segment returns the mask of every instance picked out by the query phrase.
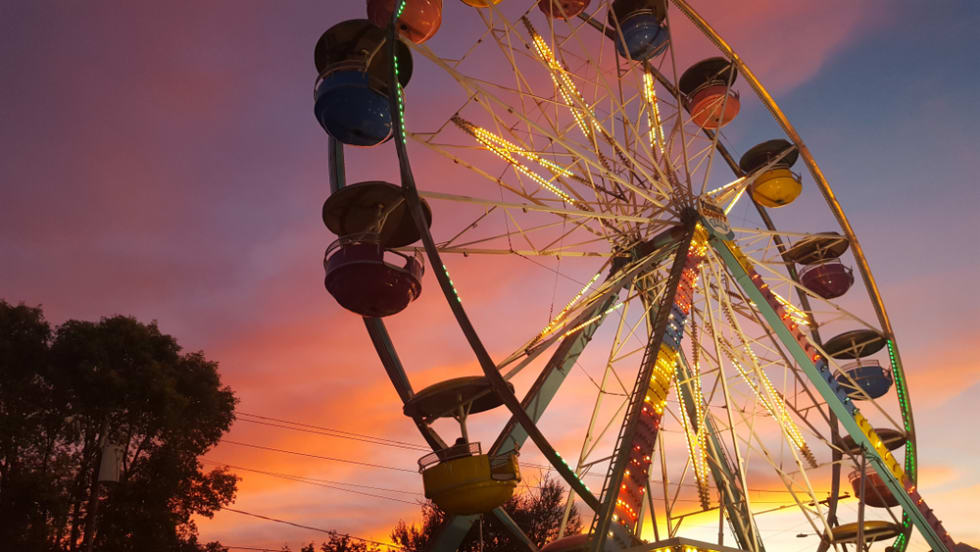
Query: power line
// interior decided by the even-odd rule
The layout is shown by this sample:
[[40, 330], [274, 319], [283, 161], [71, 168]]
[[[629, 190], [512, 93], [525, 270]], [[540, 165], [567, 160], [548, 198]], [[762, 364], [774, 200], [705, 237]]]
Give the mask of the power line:
[[257, 449], [277, 452], [320, 459], [358, 465], [369, 467], [378, 468], [411, 473], [417, 473], [416, 470], [363, 462], [352, 460], [337, 458], [293, 451], [239, 442], [225, 439], [219, 440], [224, 443], [248, 447]]
[[[312, 433], [333, 437], [355, 440], [388, 446], [428, 452], [430, 448], [423, 444], [396, 440], [333, 428], [298, 422], [277, 418], [238, 411], [235, 413], [239, 415], [257, 419], [238, 418], [240, 421]], [[279, 424], [288, 424], [288, 426]]]
[[[341, 485], [405, 494], [419, 496], [424, 496], [423, 492], [411, 491], [337, 481], [313, 478], [278, 472], [243, 467], [205, 458], [200, 459], [208, 463], [244, 471], [251, 472], [303, 483], [374, 497], [397, 501], [419, 506], [420, 502], [412, 502], [391, 497], [376, 495], [333, 485]], [[525, 488], [540, 490], [545, 488], [539, 485], [529, 485], [525, 483]]]
[[333, 484], [393, 492], [417, 495], [422, 494], [416, 491], [411, 491], [387, 488], [368, 485], [351, 483], [343, 481], [337, 481], [310, 477], [271, 471], [265, 471], [233, 465], [212, 459], [202, 458], [203, 461], [213, 464], [226, 466], [235, 469], [271, 475], [288, 477], [326, 484]]
[[[425, 451], [431, 451], [429, 447], [416, 443], [394, 440], [376, 436], [298, 422], [283, 419], [244, 412], [236, 411], [236, 414], [298, 426], [291, 427], [253, 420], [239, 419], [252, 423], [334, 437], [344, 438], [410, 450]], [[413, 473], [417, 473], [416, 470], [322, 456], [281, 449], [243, 443], [221, 439], [226, 443], [296, 455], [360, 465], [364, 466]], [[521, 462], [521, 467], [531, 468], [553, 472], [558, 472], [552, 466]], [[791, 494], [790, 491], [777, 489], [760, 489], [750, 488], [749, 492], [762, 492]], [[600, 473], [592, 472], [581, 475], [585, 477], [605, 477]], [[695, 483], [677, 483], [682, 486], [695, 487]], [[651, 478], [651, 484], [660, 482]], [[335, 433], [343, 435], [334, 435], [330, 433]], [[391, 492], [405, 492], [393, 490]]]
[[418, 495], [422, 493], [392, 489], [325, 480], [320, 480], [287, 474], [247, 468], [223, 463], [206, 459], [202, 460], [213, 464], [222, 465], [237, 470], [251, 472], [293, 481], [370, 497], [384, 499], [413, 505], [417, 505], [420, 503], [387, 496], [336, 486], [336, 484], [354, 486], [390, 492]]
[[404, 549], [403, 546], [391, 543], [387, 543], [343, 533], [337, 531], [324, 529], [300, 524], [280, 519], [262, 515], [231, 508], [224, 507], [222, 510], [236, 513], [287, 525], [328, 534], [345, 537], [352, 539], [383, 546], [389, 548]]
[[238, 421], [279, 428], [295, 431], [315, 434], [329, 437], [345, 439], [398, 448], [403, 449], [421, 451], [428, 451], [428, 448], [410, 446], [392, 443], [383, 442], [378, 440], [335, 434], [329, 432], [286, 425], [243, 418], [239, 418]]
[[[424, 452], [431, 452], [431, 448], [423, 445], [400, 441], [374, 436], [344, 431], [315, 425], [289, 421], [281, 419], [240, 412], [235, 412], [238, 414], [295, 425], [300, 427], [291, 427], [284, 425], [242, 418], [238, 420], [257, 424], [332, 437], [343, 438], [409, 450]], [[554, 470], [552, 466], [528, 463], [522, 463], [522, 466], [539, 469]], [[590, 473], [584, 475], [595, 477], [603, 477], [598, 473]], [[335, 435], [330, 432], [342, 433], [348, 435]]]

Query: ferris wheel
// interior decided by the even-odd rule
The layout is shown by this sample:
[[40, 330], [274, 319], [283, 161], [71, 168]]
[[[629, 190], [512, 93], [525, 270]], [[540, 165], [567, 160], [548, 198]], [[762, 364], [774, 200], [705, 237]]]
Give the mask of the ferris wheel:
[[[620, 550], [639, 546], [645, 525], [650, 550], [733, 550], [763, 551], [790, 527], [805, 526], [819, 552], [884, 543], [902, 552], [915, 528], [935, 551], [952, 550], [953, 542], [916, 490], [916, 448], [911, 405], [895, 336], [859, 241], [811, 152], [761, 83], [731, 47], [683, 0], [448, 0], [368, 0], [368, 19], [339, 22], [324, 33], [316, 47], [315, 115], [330, 137], [331, 194], [323, 206], [323, 221], [338, 238], [325, 252], [325, 287], [341, 306], [360, 315], [407, 414], [434, 451], [418, 461], [426, 495], [450, 515], [433, 546], [440, 551], [455, 550], [478, 516], [491, 513], [533, 550], [537, 549], [501, 508], [521, 480], [520, 455], [535, 449], [570, 487], [570, 499], [585, 504], [591, 516], [588, 534], [561, 536], [548, 550]], [[484, 375], [452, 378], [416, 391], [383, 322], [388, 315], [412, 316], [412, 303], [421, 293], [426, 261]], [[500, 280], [517, 263], [532, 265], [551, 277], [522, 282], [521, 314], [503, 318], [493, 305], [464, 305], [449, 267]], [[345, 182], [344, 146], [370, 147], [394, 140], [402, 182]], [[412, 124], [410, 83], [413, 69], [424, 65], [447, 82], [445, 109], [420, 126]], [[563, 394], [587, 398], [577, 414], [562, 413], [562, 425], [579, 427], [575, 454], [564, 460], [546, 421]], [[471, 25], [477, 36], [445, 53], [426, 43], [438, 32], [446, 10], [455, 25]], [[467, 420], [498, 408], [510, 416], [490, 445], [470, 440]], [[421, 154], [445, 164], [440, 182], [416, 181], [411, 161]], [[487, 347], [487, 326], [503, 324], [519, 341]], [[712, 512], [718, 539], [711, 543], [688, 521]], [[446, 417], [458, 421], [459, 435], [439, 434], [433, 424]], [[591, 387], [575, 380], [575, 368], [588, 374]]]

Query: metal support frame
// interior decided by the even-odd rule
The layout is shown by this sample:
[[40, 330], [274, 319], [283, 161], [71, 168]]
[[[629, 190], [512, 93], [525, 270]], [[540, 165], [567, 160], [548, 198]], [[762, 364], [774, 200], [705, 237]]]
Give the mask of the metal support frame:
[[709, 241], [738, 284], [752, 301], [769, 326], [805, 373], [849, 434], [863, 449], [865, 455], [909, 517], [935, 552], [949, 552], [955, 544], [916, 490], [915, 484], [890, 453], [869, 423], [838, 383], [829, 369], [826, 359], [819, 355], [801, 331], [794, 333], [772, 305], [771, 293], [758, 275], [736, 245], [730, 241], [713, 233]]
[[[537, 419], [541, 414], [567, 373], [556, 376], [552, 382], [551, 378], [552, 374], [559, 373], [563, 370], [556, 370], [552, 366], [551, 374], [543, 374], [532, 391], [526, 399], [519, 404], [513, 394], [501, 392], [501, 388], [506, 391], [506, 383], [496, 369], [482, 345], [460, 304], [447, 273], [437, 269], [442, 267], [438, 252], [425, 225], [420, 223], [424, 221], [420, 202], [408, 162], [407, 153], [405, 147], [405, 138], [401, 113], [400, 96], [396, 93], [392, 99], [393, 120], [398, 127], [395, 132], [396, 136], [395, 142], [402, 174], [402, 184], [406, 191], [406, 202], [413, 217], [422, 229], [423, 244], [436, 271], [436, 275], [453, 312], [462, 329], [465, 336], [474, 350], [478, 359], [494, 389], [501, 397], [513, 416], [508, 426], [509, 432], [505, 429], [505, 433], [495, 442], [494, 447], [499, 449], [504, 447], [506, 442], [504, 434], [519, 433], [509, 442], [516, 446], [517, 441], [531, 437], [539, 447], [558, 472], [562, 474], [572, 487], [592, 506], [598, 506], [598, 503], [593, 504], [596, 500], [570, 470], [567, 465], [563, 466], [564, 462], [559, 463], [560, 457], [547, 442], [534, 425]], [[366, 319], [365, 324], [384, 364], [388, 375], [403, 401], [411, 397], [413, 392], [404, 371], [399, 362], [387, 334], [382, 321], [378, 319]], [[852, 241], [855, 251], [855, 256], [859, 258], [859, 267], [864, 275], [872, 296], [876, 301], [875, 305], [887, 333], [888, 337], [892, 337], [891, 327], [883, 310], [877, 288], [867, 268], [867, 263], [855, 237]], [[331, 184], [331, 190], [336, 191], [344, 184], [343, 146], [331, 137], [330, 142]], [[604, 497], [602, 505], [604, 511], [610, 515], [596, 517], [601, 523], [604, 519], [604, 528], [599, 533], [595, 543], [595, 550], [602, 549], [602, 542], [606, 536], [609, 520], [616, 500], [609, 498], [615, 496], [614, 489], [608, 489], [610, 497]], [[563, 354], [566, 360], [571, 359], [567, 364], [570, 366], [581, 352], [598, 325], [598, 321], [589, 327], [591, 331], [581, 344], [570, 344], [565, 350]], [[818, 180], [826, 197], [829, 193], [828, 201], [831, 202], [849, 238], [854, 237], [849, 225], [840, 210], [828, 187], [820, 174]], [[717, 42], [721, 41], [708, 26], [682, 1], [675, 0], [675, 4], [687, 15], [712, 38]], [[455, 527], [462, 530], [464, 525], [466, 530], [458, 531], [449, 531], [446, 536], [456, 533], [461, 533], [460, 538], [464, 535], [476, 516], [459, 516], [449, 520], [448, 527]], [[849, 432], [860, 442], [859, 435], [868, 439], [867, 433], [874, 437], [874, 432], [868, 428], [864, 434], [856, 430], [861, 428], [849, 427], [860, 414], [855, 412], [855, 418], [848, 416], [841, 418]], [[648, 346], [647, 351], [649, 355], [651, 344], [656, 343], [658, 350], [666, 324], [666, 314], [658, 317], [657, 323], [654, 328], [654, 340]], [[444, 445], [436, 434], [427, 426], [416, 421], [420, 425], [420, 429], [433, 448]], [[801, 149], [801, 153], [813, 172], [819, 172], [809, 155], [795, 133], [790, 127], [787, 131]], [[726, 44], [720, 42], [719, 46], [725, 49], [745, 74], [748, 70]], [[760, 94], [765, 96], [764, 101], [768, 99], [767, 105], [772, 103], [771, 99], [758, 83], [749, 72], [750, 81]], [[396, 59], [394, 52], [394, 40], [395, 32], [394, 25], [389, 25], [389, 33], [390, 45], [393, 59]], [[756, 297], [752, 298], [763, 312], [764, 316], [771, 325], [770, 315], [775, 311], [766, 310], [764, 305], [760, 304]], [[840, 416], [837, 407], [844, 408], [844, 402], [835, 403], [828, 398], [828, 402], [834, 413]], [[878, 457], [871, 458], [878, 461], [872, 463], [879, 472], [887, 471]], [[913, 519], [924, 533], [928, 532], [928, 525], [923, 529], [924, 520], [920, 519], [913, 515]], [[774, 113], [781, 124], [786, 128], [789, 123], [784, 123], [785, 119], [776, 107]], [[397, 59], [392, 70], [392, 81], [396, 83], [394, 87], [397, 91]], [[675, 259], [675, 265], [670, 279], [675, 281], [681, 272], [677, 269], [678, 263]], [[629, 417], [619, 438], [628, 433], [627, 427], [636, 416]], [[676, 290], [676, 281], [672, 287], [669, 283], [667, 295], [672, 295]], [[788, 341], [778, 327], [774, 328], [782, 341]], [[911, 413], [903, 411], [903, 417], [907, 419], [907, 424], [911, 424]], [[626, 456], [622, 454], [615, 464], [624, 464]], [[586, 335], [584, 329], [575, 336], [576, 340]], [[821, 380], [807, 370], [808, 375], [816, 382]], [[882, 477], [892, 486], [896, 482], [888, 479], [883, 472]], [[616, 488], [622, 478], [622, 470], [620, 466]], [[826, 396], [825, 390], [818, 384], [818, 390]], [[938, 546], [934, 545], [934, 550], [943, 550], [942, 544]], [[652, 366], [653, 359], [647, 359], [646, 365]], [[914, 459], [913, 457], [911, 471], [914, 478]], [[499, 519], [501, 514], [506, 515], [503, 511], [495, 512]], [[914, 439], [914, 432], [910, 432], [909, 440]], [[635, 391], [633, 402], [637, 404], [637, 395]], [[818, 370], [812, 363], [809, 367], [813, 370]], [[908, 494], [901, 492], [902, 497], [908, 498]], [[798, 356], [791, 346], [794, 357]], [[645, 365], [641, 372], [648, 371]], [[735, 500], [730, 500], [729, 504], [738, 502]], [[607, 488], [610, 479], [606, 478]], [[746, 288], [747, 293], [752, 296], [751, 292]], [[527, 537], [518, 530], [521, 536]], [[723, 450], [719, 447], [715, 448], [719, 451]], [[631, 408], [631, 413], [637, 409]], [[642, 405], [642, 398], [638, 404]], [[715, 438], [713, 431], [711, 438]], [[437, 542], [444, 539], [437, 538]], [[560, 347], [565, 345], [564, 340]], [[910, 508], [906, 507], [907, 514]], [[534, 549], [533, 542], [530, 546]], [[744, 282], [740, 281], [744, 288]], [[600, 304], [606, 305], [606, 301]], [[540, 381], [540, 389], [537, 385]], [[516, 450], [515, 446], [510, 450]], [[717, 462], [719, 466], [724, 464]], [[806, 357], [805, 351], [802, 356]], [[808, 367], [804, 365], [805, 371]], [[772, 105], [769, 110], [773, 110]], [[399, 2], [399, 6], [403, 3]], [[893, 353], [897, 356], [897, 352]]]
[[666, 284], [665, 292], [660, 300], [660, 308], [656, 309], [655, 319], [652, 325], [652, 336], [645, 349], [644, 356], [631, 396], [630, 403], [613, 452], [613, 458], [604, 482], [600, 506], [596, 509], [590, 531], [593, 538], [589, 549], [593, 552], [602, 552], [609, 533], [620, 490], [629, 460], [633, 438], [638, 426], [646, 395], [667, 329], [673, 304], [677, 295], [682, 275], [690, 254], [689, 250], [695, 233], [695, 220], [690, 220], [686, 229], [685, 236], [678, 246]]
[[[600, 317], [574, 334], [563, 339], [521, 403], [528, 414], [535, 422], [539, 420], [578, 358], [604, 320], [605, 315], [617, 292], [628, 285], [630, 278], [623, 277], [608, 293], [608, 298], [583, 311], [568, 326], [575, 327], [601, 313]], [[457, 549], [466, 532], [458, 529], [465, 526], [467, 531], [479, 516], [455, 516], [440, 530], [430, 552], [451, 552]], [[489, 455], [497, 455], [519, 450], [529, 436], [516, 418], [511, 417], [490, 449]], [[667, 231], [639, 247], [638, 252], [642, 257], [650, 257], [643, 262], [645, 266], [657, 264], [676, 246], [677, 232]], [[610, 279], [617, 274], [615, 267], [610, 273]]]
[[[733, 67], [737, 65], [743, 73], [748, 71], [744, 64], [710, 27], [699, 25], [704, 22], [685, 5], [679, 7], [713, 40], [733, 59]], [[722, 157], [736, 177], [743, 177], [744, 173], [724, 144], [717, 140], [718, 132], [703, 128], [704, 135], [713, 141], [713, 147]], [[759, 93], [763, 101], [781, 124], [791, 129], [772, 99], [753, 75], [749, 73], [750, 83]], [[675, 97], [680, 96], [677, 87], [648, 61], [643, 61], [643, 67]], [[833, 453], [834, 465], [832, 469], [832, 496], [839, 495], [841, 454], [835, 449]], [[889, 323], [876, 287], [872, 281], [871, 289], [872, 299], [877, 301], [876, 309], [883, 324], [891, 332]], [[615, 32], [605, 28], [602, 23], [583, 13], [578, 17], [610, 38], [616, 40]], [[750, 196], [751, 200], [767, 229], [776, 233], [775, 226], [767, 210]], [[915, 458], [914, 435], [909, 429], [909, 452], [910, 460], [906, 460], [906, 469], [915, 480]], [[798, 288], [797, 294], [804, 311], [813, 322], [812, 309], [807, 295]], [[839, 439], [839, 429], [835, 415], [830, 413], [831, 436], [833, 440]], [[868, 276], [871, 272], [861, 251], [856, 253], [862, 274]], [[792, 281], [799, 283], [799, 279], [794, 263], [786, 262], [786, 268]], [[774, 233], [772, 240], [781, 255], [786, 248], [780, 236]], [[830, 205], [837, 217], [847, 222], [839, 205], [834, 198]], [[836, 526], [837, 500], [830, 502], [830, 522]], [[830, 189], [817, 168], [815, 176], [823, 191]], [[912, 425], [911, 410], [903, 408], [903, 418], [910, 429]], [[817, 165], [807, 151], [804, 158], [811, 170]], [[796, 133], [786, 131], [799, 147], [803, 145]], [[816, 323], [811, 323], [813, 335], [819, 343], [820, 338]], [[846, 224], [845, 231], [851, 239], [854, 235]], [[824, 552], [827, 548], [822, 544], [818, 552]], [[903, 541], [902, 550], [908, 542]]]
[[538, 552], [538, 548], [534, 542], [524, 533], [513, 519], [509, 515], [506, 511], [501, 508], [495, 508], [492, 512], [495, 517], [515, 536], [529, 549], [533, 552]]
[[[789, 138], [796, 146], [800, 155], [851, 245], [851, 249], [885, 336], [892, 344], [896, 385], [897, 392], [906, 398], [900, 405], [902, 418], [906, 428], [907, 440], [904, 464], [907, 475], [914, 484], [917, 478], [916, 451], [914, 421], [908, 397], [908, 392], [893, 329], [877, 285], [862, 247], [827, 180], [812, 154], [788, 119], [759, 80], [729, 44], [698, 14], [689, 5], [686, 0], [670, 0], [699, 29], [730, 59]], [[907, 531], [894, 542], [895, 552], [903, 552], [908, 545], [909, 519], [907, 515], [902, 519]], [[839, 472], [834, 473], [835, 486], [839, 486]]]
[[[764, 546], [759, 536], [759, 532], [744, 496], [744, 492], [738, 484], [739, 478], [732, 470], [733, 464], [728, 460], [718, 436], [718, 432], [711, 417], [706, 415], [704, 421], [709, 439], [708, 453], [710, 458], [709, 467], [721, 495], [721, 503], [727, 515], [731, 529], [741, 549], [751, 551], [764, 552]], [[691, 420], [695, 419], [696, 408], [688, 385], [679, 385], [681, 398]], [[688, 380], [695, 375], [688, 364], [685, 356], [681, 353], [676, 376], [679, 381]]]
[[342, 143], [332, 136], [328, 136], [328, 155], [330, 192], [334, 193], [346, 185], [346, 177], [344, 153]]
[[[602, 321], [603, 316], [573, 335], [564, 339], [527, 397], [520, 404], [523, 415], [533, 423], [537, 421]], [[377, 352], [393, 385], [404, 403], [411, 398], [414, 393], [382, 320], [377, 318], [365, 318], [364, 322]], [[432, 551], [439, 552], [455, 550], [479, 516], [452, 516], [432, 541]], [[492, 453], [499, 453], [508, 445], [516, 451], [531, 434], [521, 416], [515, 414], [505, 427], [492, 448]], [[342, 144], [331, 138], [330, 161], [331, 189], [335, 191], [344, 186], [344, 161]], [[576, 317], [573, 326], [592, 318], [597, 313], [605, 313], [615, 296], [615, 289], [620, 289], [629, 281], [624, 277], [616, 288], [608, 293], [607, 299], [599, 302]], [[668, 249], [675, 244], [676, 232], [667, 231], [645, 244], [644, 254], [651, 254], [661, 249]], [[414, 420], [426, 441], [436, 451], [446, 447], [444, 441], [427, 425], [420, 420]], [[509, 516], [498, 508], [493, 512], [520, 541], [531, 546], [531, 550], [537, 552], [533, 544], [515, 523], [507, 523]], [[452, 285], [444, 272], [436, 272], [449, 301], [458, 319], [462, 309], [454, 292], [451, 297]], [[403, 183], [407, 173], [412, 175], [403, 162]], [[422, 240], [431, 243], [431, 237], [424, 231]], [[575, 485], [566, 474], [562, 474], [574, 489]], [[470, 340], [466, 325], [461, 324], [465, 333]], [[647, 264], [659, 259], [652, 257]]]

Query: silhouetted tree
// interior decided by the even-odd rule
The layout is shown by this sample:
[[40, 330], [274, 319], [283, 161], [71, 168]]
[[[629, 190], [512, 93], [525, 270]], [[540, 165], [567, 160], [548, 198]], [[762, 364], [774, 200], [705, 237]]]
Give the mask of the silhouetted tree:
[[301, 548], [299, 552], [380, 552], [381, 549], [375, 545], [362, 540], [342, 533], [332, 531], [328, 533], [328, 539], [321, 542], [319, 549], [312, 542]]
[[[557, 538], [565, 506], [565, 493], [562, 486], [556, 479], [544, 478], [536, 492], [517, 494], [502, 507], [539, 548]], [[430, 501], [423, 505], [423, 520], [421, 525], [409, 525], [400, 520], [391, 533], [392, 540], [410, 552], [423, 552], [447, 519], [447, 515]], [[526, 547], [514, 538], [493, 515], [483, 515], [482, 550], [486, 552], [526, 552]], [[460, 552], [476, 552], [480, 550], [480, 528], [476, 523], [467, 534], [459, 548]], [[577, 510], [573, 505], [565, 533], [571, 535], [582, 531], [582, 523]]]
[[[204, 472], [198, 457], [215, 445], [231, 424], [236, 400], [230, 388], [221, 384], [216, 364], [199, 353], [183, 353], [173, 337], [161, 333], [155, 323], [145, 324], [119, 315], [96, 322], [69, 320], [53, 331], [38, 307], [12, 306], [0, 299], [0, 541], [6, 549], [25, 551], [78, 550], [89, 532], [97, 550], [140, 551], [222, 551], [219, 544], [199, 545], [192, 515], [209, 516], [235, 498], [237, 477], [221, 469]], [[92, 493], [103, 443], [118, 444], [123, 452], [120, 482], [98, 486], [99, 494]]]

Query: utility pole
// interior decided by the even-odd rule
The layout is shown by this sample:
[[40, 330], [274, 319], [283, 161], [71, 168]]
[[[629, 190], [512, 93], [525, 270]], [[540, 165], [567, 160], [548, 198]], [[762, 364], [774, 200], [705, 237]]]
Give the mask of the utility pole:
[[106, 438], [108, 424], [107, 420], [102, 423], [99, 436], [99, 443], [97, 449], [92, 475], [92, 482], [88, 504], [84, 535], [83, 538], [82, 547], [85, 552], [92, 552], [94, 543], [94, 537], [95, 523], [98, 512], [99, 502], [98, 498], [99, 484], [99, 475]]

